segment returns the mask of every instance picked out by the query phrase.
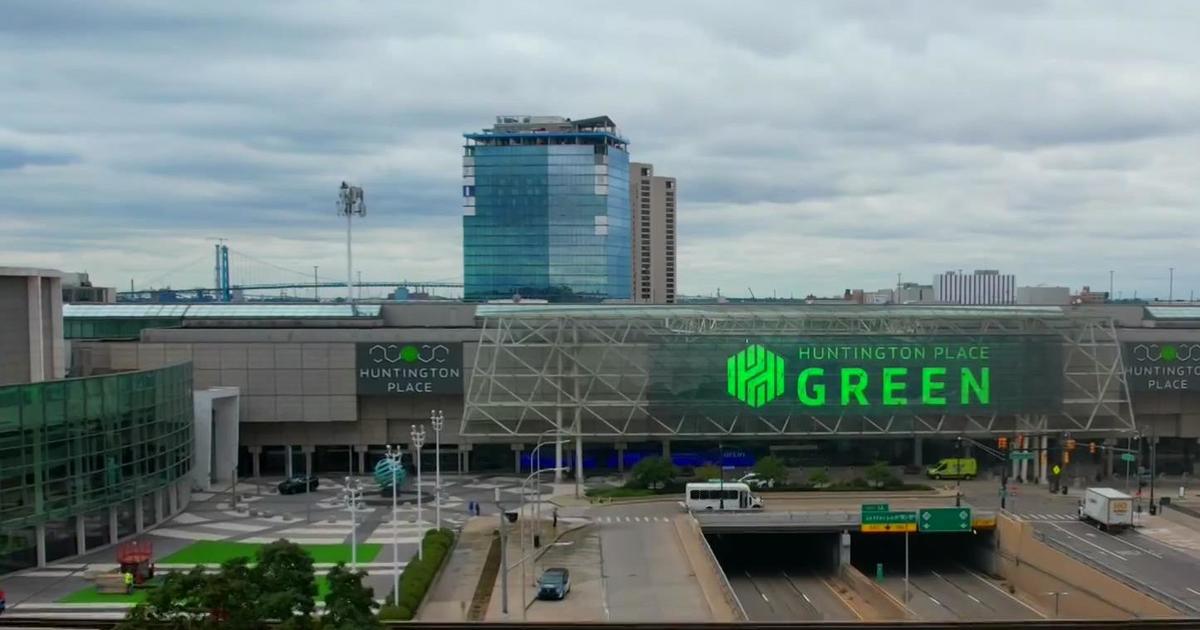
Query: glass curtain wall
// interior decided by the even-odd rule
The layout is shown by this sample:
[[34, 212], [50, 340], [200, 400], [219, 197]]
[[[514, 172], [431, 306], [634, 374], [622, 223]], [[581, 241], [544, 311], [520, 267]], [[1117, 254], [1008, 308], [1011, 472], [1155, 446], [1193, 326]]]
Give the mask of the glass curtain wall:
[[36, 561], [36, 526], [46, 525], [47, 560], [85, 551], [73, 543], [75, 518], [83, 519], [87, 548], [110, 543], [110, 509], [117, 509], [117, 532], [122, 535], [134, 533], [135, 500], [154, 501], [154, 493], [186, 476], [191, 468], [193, 418], [191, 364], [184, 364], [156, 370], [0, 387], [0, 573], [29, 566]]

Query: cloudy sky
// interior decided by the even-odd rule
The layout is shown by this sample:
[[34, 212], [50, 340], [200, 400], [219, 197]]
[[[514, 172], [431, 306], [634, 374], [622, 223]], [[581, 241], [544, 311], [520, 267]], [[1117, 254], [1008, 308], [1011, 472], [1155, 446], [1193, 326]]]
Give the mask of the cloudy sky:
[[680, 179], [680, 288], [685, 294], [831, 294], [850, 286], [875, 289], [949, 269], [997, 268], [1016, 273], [1020, 284], [1108, 285], [1110, 269], [1123, 296], [1166, 296], [1168, 268], [1175, 266], [1175, 297], [1200, 289], [1196, 260], [1200, 202], [1200, 3], [965, 1], [695, 2], [378, 2], [360, 1], [200, 2], [7, 0], [0, 16], [0, 263], [89, 271], [99, 284], [122, 286], [210, 284], [212, 238], [227, 238], [234, 253], [234, 282], [301, 278], [268, 265], [344, 278], [344, 231], [333, 211], [337, 185], [345, 178], [365, 187], [370, 215], [356, 227], [356, 263], [366, 279], [461, 280], [461, 133], [490, 125], [496, 114], [611, 115], [630, 139], [632, 156]]

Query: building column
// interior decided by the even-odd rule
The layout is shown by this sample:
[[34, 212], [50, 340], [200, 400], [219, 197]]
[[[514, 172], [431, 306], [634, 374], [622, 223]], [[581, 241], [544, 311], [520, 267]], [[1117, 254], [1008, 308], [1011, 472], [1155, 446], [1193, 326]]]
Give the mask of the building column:
[[109, 536], [109, 542], [115, 544], [118, 540], [118, 527], [117, 508], [113, 506], [108, 508]]
[[315, 450], [315, 446], [301, 446], [304, 457], [304, 471], [305, 475], [313, 475], [313, 454]]
[[919, 437], [914, 437], [913, 448], [913, 465], [919, 467], [923, 466], [923, 438]]
[[35, 525], [36, 547], [36, 565], [43, 568], [46, 564], [46, 529], [44, 524]]
[[515, 474], [520, 475], [521, 473], [521, 455], [524, 449], [524, 445], [520, 443], [510, 445], [514, 455]]
[[364, 475], [366, 467], [365, 462], [368, 445], [359, 445], [356, 447], [357, 453], [357, 471], [359, 475]]
[[139, 533], [143, 532], [145, 528], [144, 511], [143, 503], [145, 500], [145, 496], [135, 498], [134, 502], [135, 516], [135, 531]]
[[670, 460], [671, 456], [671, 444], [669, 439], [664, 439], [662, 442], [662, 458]]
[[179, 502], [177, 490], [177, 485], [170, 485], [164, 490], [168, 493], [167, 495], [168, 511], [166, 516], [174, 515], [179, 510]]
[[154, 502], [156, 522], [160, 523], [166, 520], [167, 516], [163, 508], [163, 490], [159, 489], [154, 492]]
[[77, 515], [75, 519], [77, 546], [78, 553], [81, 554], [85, 553], [86, 549], [86, 530], [85, 521], [83, 515]]
[[289, 478], [293, 476], [293, 448], [290, 444], [285, 447], [285, 476]]
[[1042, 436], [1041, 443], [1042, 452], [1045, 458], [1041, 460], [1042, 464], [1038, 473], [1038, 483], [1046, 486], [1049, 482], [1048, 475], [1048, 470], [1050, 466], [1048, 461], [1049, 457], [1049, 454], [1047, 450], [1049, 446], [1049, 436]]
[[261, 465], [261, 458], [262, 446], [248, 446], [248, 451], [252, 458], [252, 477], [256, 478], [256, 479], [260, 477]]
[[617, 442], [613, 445], [617, 455], [617, 467], [618, 473], [623, 475], [625, 470], [624, 463], [624, 458], [627, 444], [623, 442]]
[[470, 466], [469, 468], [470, 454], [472, 450], [472, 445], [468, 444], [462, 444], [459, 449], [462, 456], [462, 464], [460, 472], [464, 474], [469, 474]]
[[555, 436], [555, 460], [554, 483], [562, 483], [563, 471], [563, 441], [561, 433], [561, 426], [562, 422], [561, 409], [558, 409], [557, 420], [559, 429]]
[[576, 488], [580, 490], [579, 496], [582, 496], [582, 486], [584, 482], [583, 457], [583, 443], [582, 436], [577, 436], [575, 441], [576, 443], [575, 455], [576, 483]]

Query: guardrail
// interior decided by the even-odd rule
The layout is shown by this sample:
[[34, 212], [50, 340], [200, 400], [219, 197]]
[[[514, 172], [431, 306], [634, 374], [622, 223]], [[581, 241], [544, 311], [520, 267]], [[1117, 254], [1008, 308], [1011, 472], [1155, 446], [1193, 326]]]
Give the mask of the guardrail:
[[743, 605], [733, 589], [724, 570], [704, 535], [702, 529], [693, 514], [689, 511], [687, 520], [690, 527], [695, 528], [695, 533], [699, 536], [706, 558], [716, 570], [719, 576], [721, 588], [725, 597], [733, 606], [741, 621], [748, 621], [749, 619]]

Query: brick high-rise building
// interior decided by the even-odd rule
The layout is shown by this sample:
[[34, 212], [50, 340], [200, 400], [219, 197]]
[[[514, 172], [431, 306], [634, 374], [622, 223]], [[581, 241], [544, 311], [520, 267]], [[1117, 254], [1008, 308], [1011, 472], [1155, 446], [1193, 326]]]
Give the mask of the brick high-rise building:
[[652, 164], [631, 162], [630, 167], [630, 185], [632, 253], [633, 299], [634, 303], [671, 304], [676, 303], [676, 244], [677, 240], [676, 207], [677, 191], [675, 178], [655, 176]]

